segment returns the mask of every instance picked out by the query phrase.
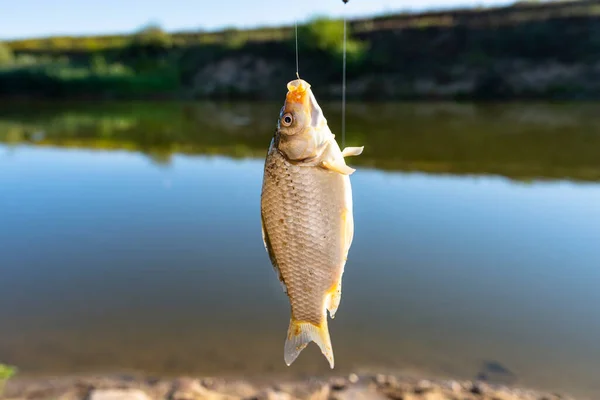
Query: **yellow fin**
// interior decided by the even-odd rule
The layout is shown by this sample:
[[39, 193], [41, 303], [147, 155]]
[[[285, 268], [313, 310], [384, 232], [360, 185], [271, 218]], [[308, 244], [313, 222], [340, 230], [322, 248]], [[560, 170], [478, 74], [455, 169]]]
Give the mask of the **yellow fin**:
[[362, 154], [363, 150], [364, 150], [364, 146], [360, 146], [362, 147], [346, 147], [342, 152], [343, 157], [353, 156], [357, 156], [361, 154]]
[[[342, 230], [341, 235], [343, 258], [343, 263], [345, 264], [353, 238], [354, 232], [354, 222], [352, 212], [345, 208], [342, 212]], [[331, 318], [333, 319], [341, 301], [342, 278], [344, 271], [344, 265], [342, 265], [339, 279], [336, 285], [328, 292], [327, 309], [329, 312]]]
[[328, 294], [327, 305], [327, 309], [331, 318], [334, 319], [337, 310], [341, 301], [341, 294], [342, 278], [341, 275], [338, 282], [332, 290]]
[[352, 243], [354, 234], [354, 222], [353, 215], [351, 210], [345, 208], [342, 212], [342, 228], [341, 237], [343, 249], [343, 253], [344, 261], [347, 259], [348, 253]]
[[285, 363], [289, 366], [294, 362], [301, 352], [309, 343], [313, 341], [317, 344], [328, 361], [332, 370], [334, 367], [334, 357], [329, 333], [327, 323], [327, 319], [325, 315], [320, 326], [315, 325], [309, 322], [301, 321], [296, 321], [291, 318], [286, 341], [284, 347], [284, 357]]
[[346, 165], [345, 163], [337, 161], [331, 162], [327, 161], [323, 161], [322, 164], [325, 169], [345, 175], [350, 175], [356, 171], [352, 168]]

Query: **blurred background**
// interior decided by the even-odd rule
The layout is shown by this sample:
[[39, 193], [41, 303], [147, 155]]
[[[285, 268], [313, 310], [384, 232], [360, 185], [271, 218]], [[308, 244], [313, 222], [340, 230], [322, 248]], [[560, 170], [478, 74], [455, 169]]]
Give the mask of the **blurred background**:
[[363, 155], [351, 159], [356, 231], [345, 274], [342, 304], [330, 327], [338, 372], [389, 371], [510, 383], [593, 398], [600, 397], [600, 290], [600, 112], [600, 0], [497, 2], [355, 0], [299, 1], [78, 1], [0, 0], [0, 362], [16, 366], [26, 375], [137, 371], [160, 374], [312, 376], [332, 373], [316, 346], [309, 346], [289, 369], [282, 360], [290, 308], [262, 244], [259, 203], [264, 159], [286, 91], [286, 83], [296, 77], [294, 22], [298, 22], [299, 72], [311, 85], [337, 138], [341, 140], [342, 17], [348, 17], [348, 93], [346, 146], [366, 146]]

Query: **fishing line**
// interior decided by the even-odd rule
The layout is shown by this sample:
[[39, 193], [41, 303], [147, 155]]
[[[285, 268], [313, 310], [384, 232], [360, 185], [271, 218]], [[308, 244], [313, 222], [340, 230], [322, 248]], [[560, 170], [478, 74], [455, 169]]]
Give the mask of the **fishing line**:
[[298, 27], [297, 18], [295, 21], [295, 46], [296, 66], [296, 75], [298, 79], [300, 79], [299, 74], [299, 68], [298, 45]]
[[[346, 58], [347, 36], [347, 32], [346, 27], [347, 23], [346, 18], [346, 14], [344, 11], [343, 16], [343, 62], [342, 85], [342, 150], [345, 146], [346, 122]], [[342, 0], [344, 3], [344, 5], [347, 4], [348, 0]]]

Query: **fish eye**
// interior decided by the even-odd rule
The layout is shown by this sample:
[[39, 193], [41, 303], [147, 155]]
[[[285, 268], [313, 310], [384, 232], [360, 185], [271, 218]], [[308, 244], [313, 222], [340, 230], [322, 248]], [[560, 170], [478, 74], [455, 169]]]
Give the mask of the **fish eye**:
[[292, 124], [293, 120], [293, 117], [291, 113], [287, 113], [282, 117], [281, 122], [283, 126], [288, 127]]

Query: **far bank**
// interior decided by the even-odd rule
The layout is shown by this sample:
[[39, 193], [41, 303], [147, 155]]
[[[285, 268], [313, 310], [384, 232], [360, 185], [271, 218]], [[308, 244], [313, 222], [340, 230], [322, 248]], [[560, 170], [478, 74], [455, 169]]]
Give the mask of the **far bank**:
[[[359, 100], [522, 100], [526, 99], [573, 100], [600, 99], [600, 2], [580, 0], [567, 2], [519, 3], [506, 7], [450, 10], [417, 14], [396, 14], [350, 21], [347, 64], [347, 98]], [[289, 27], [242, 30], [230, 29], [218, 32], [164, 32], [158, 27], [149, 27], [132, 35], [87, 37], [59, 37], [6, 42], [0, 52], [0, 97], [41, 98], [91, 98], [130, 99], [151, 98], [280, 100], [285, 84], [296, 76], [294, 30]], [[312, 84], [317, 95], [325, 100], [341, 98], [343, 21], [319, 18], [300, 26], [298, 34], [300, 76]]]

